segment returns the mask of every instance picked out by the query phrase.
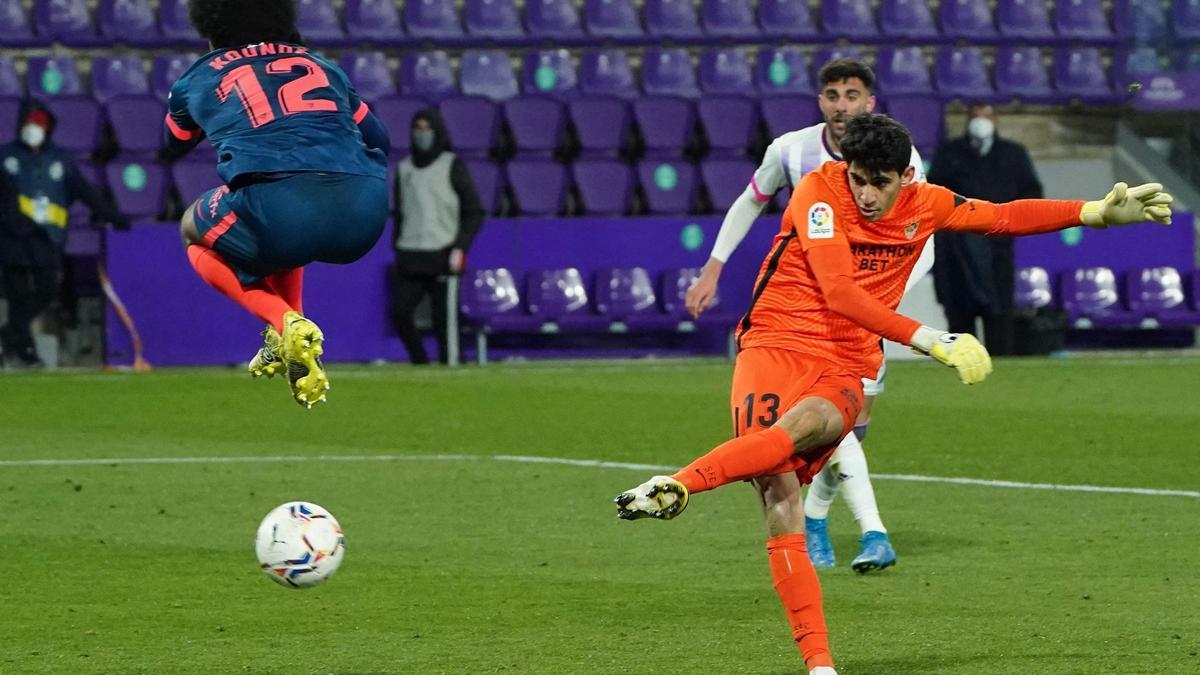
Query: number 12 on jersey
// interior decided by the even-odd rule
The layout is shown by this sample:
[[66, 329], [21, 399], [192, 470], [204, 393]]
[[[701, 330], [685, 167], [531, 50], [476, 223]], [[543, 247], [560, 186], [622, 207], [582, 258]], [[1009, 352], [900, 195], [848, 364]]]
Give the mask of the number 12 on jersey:
[[[306, 112], [337, 111], [337, 105], [334, 101], [320, 98], [308, 99], [304, 97], [311, 92], [331, 85], [323, 69], [309, 58], [296, 56], [278, 59], [268, 62], [265, 69], [268, 75], [285, 76], [290, 75], [300, 68], [304, 71], [302, 75], [279, 86], [277, 97], [278, 109], [283, 117]], [[221, 81], [217, 93], [223, 103], [227, 102], [232, 94], [236, 94], [254, 128], [258, 128], [275, 120], [277, 116], [252, 64], [247, 64], [231, 70]]]

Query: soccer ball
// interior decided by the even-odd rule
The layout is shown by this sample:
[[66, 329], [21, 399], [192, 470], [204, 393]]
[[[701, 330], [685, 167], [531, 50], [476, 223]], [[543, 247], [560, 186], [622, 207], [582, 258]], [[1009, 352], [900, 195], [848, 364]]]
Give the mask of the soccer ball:
[[340, 565], [344, 555], [344, 536], [340, 525], [331, 513], [316, 504], [305, 502], [289, 502], [274, 509], [265, 517], [258, 528], [255, 548], [260, 567], [273, 581], [290, 588], [305, 588], [317, 585], [332, 577]]

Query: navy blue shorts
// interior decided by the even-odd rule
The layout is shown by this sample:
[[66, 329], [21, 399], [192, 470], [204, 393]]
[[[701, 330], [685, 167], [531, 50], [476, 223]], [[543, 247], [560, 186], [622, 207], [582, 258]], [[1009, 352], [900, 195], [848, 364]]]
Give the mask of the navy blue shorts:
[[194, 213], [197, 230], [207, 246], [219, 253], [237, 272], [243, 284], [253, 283], [275, 272], [301, 267], [316, 262], [347, 264], [356, 261], [370, 251], [383, 232], [388, 214], [388, 197], [385, 179], [350, 174], [296, 173], [265, 182], [257, 182], [232, 191], [224, 186], [206, 192], [197, 203]]

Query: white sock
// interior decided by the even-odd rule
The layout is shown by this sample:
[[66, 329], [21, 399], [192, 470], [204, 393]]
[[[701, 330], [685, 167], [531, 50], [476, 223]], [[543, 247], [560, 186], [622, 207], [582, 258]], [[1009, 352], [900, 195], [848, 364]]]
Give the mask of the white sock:
[[807, 517], [818, 519], [826, 519], [830, 508], [837, 495], [839, 488], [836, 466], [840, 452], [840, 447], [834, 453], [823, 468], [813, 479], [804, 502], [804, 512]]
[[858, 522], [863, 533], [870, 531], [887, 532], [880, 518], [872, 485], [870, 481], [867, 462], [861, 443], [852, 432], [842, 441], [836, 453], [838, 458], [837, 479], [841, 482], [846, 502]]

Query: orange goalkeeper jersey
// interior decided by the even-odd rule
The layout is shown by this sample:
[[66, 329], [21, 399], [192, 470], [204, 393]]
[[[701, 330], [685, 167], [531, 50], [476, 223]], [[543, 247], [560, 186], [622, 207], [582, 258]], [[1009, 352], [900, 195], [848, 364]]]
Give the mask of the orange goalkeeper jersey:
[[861, 377], [875, 378], [882, 361], [879, 336], [907, 345], [920, 323], [896, 313], [908, 278], [928, 238], [938, 230], [956, 230], [987, 234], [1020, 235], [1054, 231], [1078, 224], [1083, 201], [1025, 200], [1001, 204], [966, 199], [940, 186], [917, 182], [903, 187], [892, 209], [879, 221], [869, 222], [859, 214], [850, 189], [845, 162], [830, 162], [806, 175], [793, 192], [770, 254], [765, 259], [754, 289], [751, 306], [737, 327], [738, 348], [775, 347], [809, 354], [832, 362]]

